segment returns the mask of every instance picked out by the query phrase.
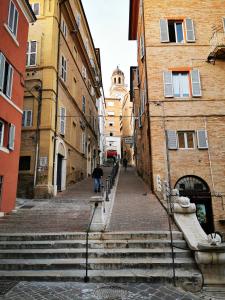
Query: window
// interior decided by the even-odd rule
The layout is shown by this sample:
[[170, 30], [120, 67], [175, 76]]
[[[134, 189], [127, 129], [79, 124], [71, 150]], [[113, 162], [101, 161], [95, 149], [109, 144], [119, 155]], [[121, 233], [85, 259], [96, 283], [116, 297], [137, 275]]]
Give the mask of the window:
[[114, 116], [116, 114], [114, 112], [110, 111], [108, 111], [108, 116]]
[[187, 19], [175, 20], [160, 19], [160, 39], [162, 43], [168, 42], [175, 43], [193, 42], [195, 42], [195, 36], [193, 20], [189, 18], [185, 18]]
[[35, 3], [31, 4], [32, 9], [35, 15], [35, 16], [39, 16], [40, 14], [40, 3]]
[[178, 148], [183, 149], [194, 148], [194, 132], [179, 132], [177, 133], [178, 137]]
[[29, 66], [34, 66], [36, 65], [37, 53], [37, 41], [31, 41], [27, 43], [27, 50], [26, 65]]
[[110, 107], [114, 106], [114, 102], [107, 102], [107, 106], [111, 106]]
[[114, 126], [114, 122], [112, 121], [110, 121], [109, 124], [110, 127], [113, 127]]
[[63, 34], [66, 39], [67, 36], [67, 26], [63, 18], [62, 20], [61, 29]]
[[198, 149], [208, 149], [207, 131], [203, 129], [201, 129], [196, 131], [196, 133], [193, 131], [183, 131], [167, 130], [167, 143], [168, 149], [172, 150], [183, 149], [191, 149], [195, 148], [195, 144], [196, 138], [197, 136], [197, 143]]
[[114, 78], [114, 82], [116, 85], [116, 78]]
[[22, 122], [22, 126], [24, 127], [28, 127], [32, 126], [32, 110], [24, 110], [23, 113]]
[[82, 96], [82, 112], [85, 113], [86, 109], [86, 100], [85, 96]]
[[82, 153], [85, 154], [86, 152], [86, 135], [84, 131], [83, 130], [82, 135], [81, 144], [82, 142], [81, 149]]
[[110, 132], [110, 136], [113, 136], [113, 134], [114, 133]]
[[61, 75], [60, 75], [64, 82], [66, 82], [67, 72], [67, 62], [64, 56], [61, 56]]
[[8, 22], [8, 27], [9, 29], [16, 38], [17, 35], [18, 19], [18, 12], [15, 5], [11, 0], [10, 3], [9, 7]]
[[81, 19], [81, 17], [79, 13], [77, 11], [76, 16], [76, 22], [79, 29], [80, 29]]
[[87, 75], [87, 71], [85, 67], [83, 65], [82, 68], [82, 74], [83, 78], [85, 78], [86, 80]]
[[4, 94], [9, 98], [11, 98], [12, 89], [13, 73], [13, 69], [12, 67], [5, 58], [3, 54], [0, 51], [0, 91]]
[[0, 147], [3, 147], [4, 137], [4, 122], [0, 121]]
[[64, 107], [60, 107], [60, 134], [65, 135], [65, 131], [66, 115], [66, 109]]
[[121, 84], [121, 77], [118, 78], [118, 83]]
[[168, 71], [164, 72], [163, 76], [164, 82], [164, 95], [166, 98], [175, 97], [180, 98], [191, 97], [189, 96], [195, 97], [199, 97], [202, 95], [201, 90], [200, 74], [198, 70], [196, 69], [195, 69], [191, 71], [182, 72], [178, 72]]
[[30, 156], [21, 156], [19, 162], [19, 171], [28, 171], [30, 170], [31, 158]]
[[9, 132], [9, 136], [8, 147], [10, 150], [14, 150], [15, 140], [15, 125], [11, 124], [10, 123]]

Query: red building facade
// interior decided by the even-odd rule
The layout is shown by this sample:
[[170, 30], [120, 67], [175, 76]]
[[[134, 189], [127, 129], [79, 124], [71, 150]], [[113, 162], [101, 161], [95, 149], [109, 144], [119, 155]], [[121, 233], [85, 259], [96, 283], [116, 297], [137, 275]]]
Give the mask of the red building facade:
[[20, 150], [21, 127], [23, 110], [24, 80], [26, 60], [26, 52], [29, 23], [35, 22], [36, 18], [29, 4], [28, 0], [1, 0], [0, 3], [0, 214], [9, 212], [14, 208], [15, 204], [17, 184], [19, 156]]

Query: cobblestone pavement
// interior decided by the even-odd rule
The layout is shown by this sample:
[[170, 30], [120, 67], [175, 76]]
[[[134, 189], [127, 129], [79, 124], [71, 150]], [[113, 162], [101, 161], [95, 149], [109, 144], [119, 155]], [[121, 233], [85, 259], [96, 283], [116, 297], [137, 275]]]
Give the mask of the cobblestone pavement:
[[[110, 231], [130, 231], [134, 230], [139, 231], [164, 230], [168, 230], [169, 228], [167, 215], [164, 209], [154, 195], [150, 193], [149, 188], [137, 174], [135, 169], [130, 167], [125, 172], [123, 168], [121, 168], [115, 199], [114, 205], [110, 222], [108, 229]], [[174, 229], [178, 230], [175, 225], [174, 224]]]
[[[135, 284], [137, 283], [117, 284], [113, 283], [104, 284], [73, 282], [20, 282], [7, 293], [3, 296], [0, 296], [0, 299], [9, 300], [76, 300], [95, 300], [100, 299], [117, 300], [121, 299], [126, 300], [157, 300], [161, 299], [166, 300], [179, 300], [218, 299], [220, 298], [210, 298], [202, 294], [195, 295], [189, 292], [185, 292], [184, 290], [168, 285], [164, 285], [141, 283]], [[122, 297], [118, 297], [120, 294]]]
[[[18, 212], [7, 215], [0, 219], [0, 233], [17, 233], [30, 232], [28, 233], [37, 232], [35, 233], [42, 232], [62, 232], [83, 231], [87, 228], [89, 221], [91, 209], [89, 202], [90, 198], [96, 195], [93, 191], [93, 185], [92, 178], [90, 177], [80, 182], [72, 185], [65, 191], [58, 194], [57, 197], [50, 199], [41, 199], [33, 200], [17, 199], [17, 206], [19, 207]], [[106, 177], [112, 169], [109, 167], [104, 169], [104, 173]]]

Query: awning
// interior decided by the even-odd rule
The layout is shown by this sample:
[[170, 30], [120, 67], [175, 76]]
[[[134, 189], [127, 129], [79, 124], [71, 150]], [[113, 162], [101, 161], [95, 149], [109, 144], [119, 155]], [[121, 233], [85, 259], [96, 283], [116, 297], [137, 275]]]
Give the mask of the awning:
[[113, 150], [108, 150], [107, 153], [107, 158], [117, 157], [117, 151]]

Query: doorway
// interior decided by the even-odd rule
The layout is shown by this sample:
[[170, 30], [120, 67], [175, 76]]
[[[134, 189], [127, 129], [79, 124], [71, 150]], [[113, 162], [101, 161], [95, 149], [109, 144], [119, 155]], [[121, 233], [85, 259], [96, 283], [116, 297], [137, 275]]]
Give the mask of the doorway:
[[179, 190], [179, 195], [182, 196], [188, 197], [192, 203], [196, 204], [196, 213], [198, 220], [204, 231], [208, 234], [214, 232], [213, 220], [212, 207], [211, 193], [209, 188], [206, 182], [200, 178], [196, 176], [187, 176], [180, 178], [175, 185], [175, 188]]
[[57, 191], [61, 191], [62, 189], [62, 167], [63, 159], [64, 157], [60, 154], [58, 154], [57, 161]]

